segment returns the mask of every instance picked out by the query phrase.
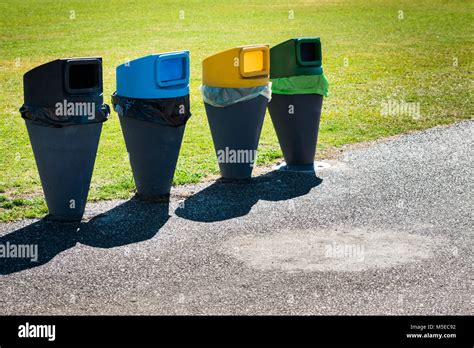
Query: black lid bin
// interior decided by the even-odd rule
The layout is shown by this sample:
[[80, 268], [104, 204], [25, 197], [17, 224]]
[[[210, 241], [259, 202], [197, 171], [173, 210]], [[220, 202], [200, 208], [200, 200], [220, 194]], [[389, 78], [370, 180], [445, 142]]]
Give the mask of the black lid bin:
[[23, 76], [24, 88], [24, 104], [19, 111], [25, 121], [49, 212], [49, 218], [58, 221], [81, 221], [84, 212], [88, 194], [102, 126], [102, 122], [106, 121], [109, 115], [109, 106], [103, 103], [102, 87], [102, 58], [76, 58], [58, 59], [30, 70]]
[[129, 157], [139, 199], [156, 202], [165, 202], [169, 200], [169, 196], [187, 120], [191, 117], [189, 97], [189, 51], [181, 51], [148, 55], [123, 64], [117, 67], [117, 90], [112, 96], [113, 109], [118, 113]]
[[272, 99], [268, 106], [269, 112], [287, 165], [280, 167], [281, 170], [297, 171], [315, 173], [314, 161], [318, 136], [323, 97], [328, 95], [328, 82], [323, 72], [322, 65], [321, 43], [318, 37], [311, 38], [298, 38], [288, 40], [275, 46], [270, 49], [270, 78], [272, 82]]

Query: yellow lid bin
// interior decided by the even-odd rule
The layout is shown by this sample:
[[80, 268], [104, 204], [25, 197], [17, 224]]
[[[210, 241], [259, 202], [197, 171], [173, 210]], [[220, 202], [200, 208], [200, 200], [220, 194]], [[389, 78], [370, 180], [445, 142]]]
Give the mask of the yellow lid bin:
[[247, 46], [241, 46], [223, 51], [208, 57], [203, 60], [202, 69], [202, 83], [207, 86], [213, 87], [232, 88], [247, 88], [267, 85], [269, 81], [269, 72], [270, 64], [269, 45], [251, 45]]

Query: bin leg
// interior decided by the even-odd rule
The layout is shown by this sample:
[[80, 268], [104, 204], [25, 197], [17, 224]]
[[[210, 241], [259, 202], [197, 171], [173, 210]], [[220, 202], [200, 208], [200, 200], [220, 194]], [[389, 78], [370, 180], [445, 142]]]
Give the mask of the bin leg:
[[185, 128], [185, 125], [178, 127], [172, 127], [150, 122], [138, 120], [130, 117], [119, 117], [130, 161], [137, 190], [137, 197], [144, 200], [160, 202], [168, 200], [179, 154]]
[[95, 123], [57, 128], [41, 126], [26, 120], [26, 125], [34, 154], [51, 220], [60, 221], [80, 221], [84, 213], [99, 141], [103, 123]]
[[288, 169], [307, 171], [312, 168], [314, 172], [314, 161], [318, 136], [321, 112], [323, 97], [318, 94], [301, 94], [291, 95], [273, 94], [268, 107], [271, 117]]
[[232, 179], [241, 179], [250, 178], [256, 157], [256, 153], [265, 115], [268, 99], [263, 96], [259, 96], [250, 100], [240, 102], [224, 107], [215, 107], [205, 103], [205, 107], [216, 152], [222, 177]]

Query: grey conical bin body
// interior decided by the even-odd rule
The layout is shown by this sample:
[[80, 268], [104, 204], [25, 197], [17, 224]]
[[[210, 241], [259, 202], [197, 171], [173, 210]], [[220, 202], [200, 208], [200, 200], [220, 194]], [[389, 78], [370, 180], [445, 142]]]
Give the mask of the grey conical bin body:
[[[234, 154], [243, 158], [251, 159], [251, 156], [255, 157], [263, 124], [265, 114], [268, 101], [266, 97], [260, 95], [252, 99], [243, 101], [224, 107], [216, 107], [205, 103], [205, 107], [216, 153], [235, 151]], [[254, 164], [253, 161], [245, 163], [231, 163], [219, 161], [219, 165], [222, 178], [239, 179], [250, 178]]]
[[315, 157], [323, 98], [323, 96], [316, 94], [302, 94], [286, 95], [274, 93], [268, 106], [271, 117], [287, 166], [296, 166], [313, 165]]
[[161, 200], [164, 196], [169, 195], [183, 137], [185, 126], [175, 127], [171, 127], [159, 124], [122, 116], [119, 117], [128, 153], [137, 190], [137, 197], [146, 200]]
[[103, 123], [93, 123], [59, 128], [45, 127], [26, 120], [26, 124], [47, 204], [51, 219], [58, 221], [79, 221], [83, 216], [87, 199], [100, 136]]

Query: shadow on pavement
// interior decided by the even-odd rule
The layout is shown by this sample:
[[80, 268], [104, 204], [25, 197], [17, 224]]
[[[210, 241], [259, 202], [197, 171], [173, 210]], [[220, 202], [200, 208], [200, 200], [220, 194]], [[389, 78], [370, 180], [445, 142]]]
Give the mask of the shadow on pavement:
[[322, 180], [314, 175], [300, 173], [274, 171], [252, 179], [231, 181], [220, 179], [208, 187], [185, 200], [183, 207], [179, 207], [176, 211], [176, 215], [189, 220], [204, 222], [212, 222], [230, 219], [248, 214], [253, 206], [260, 200], [275, 201], [287, 200], [307, 194], [312, 188], [321, 184]]
[[95, 247], [104, 248], [110, 248], [144, 241], [153, 238], [169, 219], [169, 203], [149, 203], [133, 199], [124, 203], [105, 213], [96, 216], [87, 223], [81, 230], [78, 241], [83, 244]]
[[[10, 233], [4, 236], [0, 237], [0, 244], [5, 246], [6, 249], [9, 249], [9, 253], [16, 249], [22, 248], [29, 257], [15, 257], [10, 255], [0, 258], [0, 274], [8, 274], [39, 266], [48, 262], [58, 254], [74, 246], [77, 242], [78, 229], [84, 224], [78, 223], [59, 223], [46, 220], [41, 220], [32, 224]], [[24, 250], [27, 245], [28, 249]]]
[[[153, 238], [169, 219], [169, 203], [160, 204], [143, 202], [136, 199], [132, 199], [104, 213], [99, 215], [87, 222], [69, 223], [59, 223], [44, 219], [0, 237], [0, 245], [6, 249], [15, 247], [17, 251], [27, 245], [29, 252], [37, 250], [37, 254], [28, 254], [28, 257], [0, 257], [0, 275], [9, 274], [40, 266], [48, 262], [62, 252], [73, 247], [78, 243], [99, 248], [111, 248], [139, 242]], [[183, 207], [176, 210], [176, 215], [190, 220], [206, 222], [220, 221], [246, 215], [259, 200], [278, 201], [290, 199], [307, 194], [312, 188], [317, 186], [323, 181], [313, 175], [274, 171], [256, 178], [240, 181], [228, 181], [220, 180], [194, 195], [186, 200]]]
[[[59, 223], [44, 219], [0, 237], [0, 245], [10, 249], [8, 257], [0, 257], [0, 274], [9, 274], [40, 266], [48, 262], [63, 251], [73, 247], [78, 243], [101, 248], [110, 248], [140, 242], [151, 238], [157, 234], [159, 230], [169, 219], [169, 203], [153, 204], [132, 199], [118, 206], [103, 214], [98, 215], [86, 223], [82, 222], [74, 223]], [[12, 257], [12, 251], [21, 249], [22, 248], [24, 254], [28, 250], [28, 257]], [[37, 253], [35, 258], [34, 251], [36, 247]], [[26, 249], [25, 245], [31, 246]]]

